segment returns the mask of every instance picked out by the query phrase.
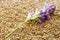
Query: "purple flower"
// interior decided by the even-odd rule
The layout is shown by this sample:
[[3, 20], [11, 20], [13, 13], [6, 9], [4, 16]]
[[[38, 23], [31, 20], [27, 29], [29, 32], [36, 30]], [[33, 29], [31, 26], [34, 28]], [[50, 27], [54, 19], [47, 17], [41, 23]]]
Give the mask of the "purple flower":
[[50, 18], [50, 15], [48, 15], [44, 12], [42, 12], [41, 17], [36, 21], [38, 22], [42, 22]]
[[40, 16], [42, 17], [40, 18], [44, 18], [45, 20], [50, 18], [50, 15], [44, 14]]
[[[55, 5], [51, 4], [47, 4], [43, 7], [46, 8], [44, 10], [40, 9], [41, 8], [36, 9], [36, 11], [28, 14], [27, 19], [28, 20], [35, 20], [38, 22], [42, 22], [50, 18], [50, 14], [53, 14], [55, 10]], [[36, 19], [37, 19], [38, 20], [36, 20]]]
[[50, 18], [50, 14], [53, 14], [55, 10], [55, 5], [51, 4], [46, 4], [45, 6], [45, 10], [42, 10], [40, 13], [41, 17], [36, 21], [41, 22], [42, 22]]
[[55, 8], [56, 8], [54, 4], [46, 4], [45, 7], [46, 12], [49, 14], [53, 14], [55, 10]]

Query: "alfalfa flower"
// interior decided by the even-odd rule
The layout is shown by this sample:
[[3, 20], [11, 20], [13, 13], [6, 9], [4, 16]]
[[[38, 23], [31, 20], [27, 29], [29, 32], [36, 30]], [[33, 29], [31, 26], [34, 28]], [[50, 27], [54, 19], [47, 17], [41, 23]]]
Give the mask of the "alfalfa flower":
[[40, 8], [35, 10], [35, 12], [31, 13], [29, 13], [26, 20], [36, 20], [38, 22], [42, 22], [50, 18], [50, 14], [53, 14], [55, 10], [55, 5], [53, 4], [45, 4], [44, 9], [40, 9]]
[[53, 14], [55, 10], [56, 6], [53, 4], [45, 4], [45, 9], [48, 14]]
[[40, 9], [40, 8], [35, 10], [35, 12], [33, 12], [29, 13], [25, 21], [18, 25], [17, 28], [16, 28], [10, 33], [5, 36], [7, 38], [18, 29], [20, 28], [22, 24], [26, 23], [26, 22], [31, 20], [35, 20], [39, 22], [42, 22], [50, 18], [50, 14], [53, 14], [55, 10], [55, 8], [56, 8], [54, 4], [47, 4], [43, 7], [45, 7], [45, 10]]
[[50, 18], [50, 15], [47, 15], [46, 12], [42, 12], [41, 17], [36, 21], [40, 23]]
[[36, 21], [38, 22], [42, 22], [50, 18], [50, 14], [53, 14], [55, 10], [56, 6], [53, 4], [45, 4], [44, 8], [45, 9], [41, 11], [43, 12], [40, 12], [41, 17]]

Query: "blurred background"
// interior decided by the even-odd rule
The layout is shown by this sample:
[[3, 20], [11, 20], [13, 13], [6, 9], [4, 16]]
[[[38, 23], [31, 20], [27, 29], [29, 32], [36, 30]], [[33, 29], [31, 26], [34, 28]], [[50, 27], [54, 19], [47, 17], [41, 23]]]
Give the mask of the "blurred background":
[[45, 5], [43, 4], [47, 4], [48, 2], [48, 4], [52, 3], [52, 4], [56, 5], [56, 10], [55, 14], [60, 14], [60, 0], [0, 0], [0, 40], [60, 40], [60, 15], [51, 15], [51, 18], [50, 19], [45, 21], [46, 22], [40, 23], [36, 23], [32, 22], [27, 24], [22, 25], [25, 27], [23, 28], [21, 28], [15, 32], [7, 39], [5, 39], [5, 36], [17, 27], [17, 25], [25, 20], [28, 13], [34, 11], [35, 11], [36, 8], [41, 8]]

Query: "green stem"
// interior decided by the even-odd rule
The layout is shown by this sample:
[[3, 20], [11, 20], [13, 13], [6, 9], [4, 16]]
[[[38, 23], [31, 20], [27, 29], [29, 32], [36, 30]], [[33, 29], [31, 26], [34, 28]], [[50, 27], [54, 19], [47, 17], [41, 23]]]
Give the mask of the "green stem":
[[26, 23], [24, 22], [23, 22], [17, 26], [14, 30], [5, 36], [6, 39], [13, 33], [21, 27], [22, 27], [22, 24]]

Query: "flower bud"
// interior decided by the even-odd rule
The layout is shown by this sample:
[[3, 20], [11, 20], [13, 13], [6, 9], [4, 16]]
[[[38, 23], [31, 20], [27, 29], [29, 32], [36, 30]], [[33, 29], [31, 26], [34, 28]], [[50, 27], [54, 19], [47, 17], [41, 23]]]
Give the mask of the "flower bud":
[[49, 14], [53, 14], [55, 10], [55, 8], [56, 8], [54, 4], [46, 4], [45, 7], [47, 13]]

